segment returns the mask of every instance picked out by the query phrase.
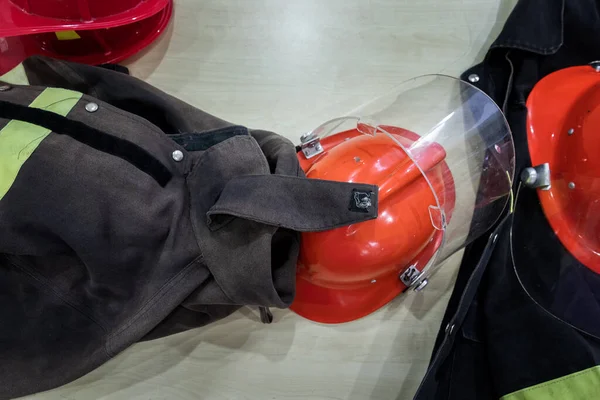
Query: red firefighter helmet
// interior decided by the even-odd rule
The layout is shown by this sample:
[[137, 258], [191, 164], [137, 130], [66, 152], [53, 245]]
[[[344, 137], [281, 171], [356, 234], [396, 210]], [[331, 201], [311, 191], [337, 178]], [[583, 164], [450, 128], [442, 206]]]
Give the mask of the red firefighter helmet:
[[104, 1], [82, 0], [0, 0], [0, 75], [11, 69], [28, 56], [37, 54], [90, 64], [116, 63], [136, 53], [157, 38], [167, 25], [172, 13], [172, 0], [108, 0]]
[[527, 101], [528, 115], [528, 144], [532, 164], [538, 168], [524, 171], [531, 184], [543, 174], [546, 181], [539, 185], [538, 195], [545, 216], [562, 244], [577, 260], [589, 268], [600, 273], [600, 183], [600, 159], [597, 155], [600, 148], [600, 136], [597, 131], [600, 126], [600, 64], [596, 63], [590, 66], [581, 66], [564, 69], [547, 76], [539, 82], [532, 91]]
[[439, 263], [490, 228], [505, 207], [509, 198], [514, 167], [514, 148], [509, 128], [501, 112], [491, 99], [473, 86], [453, 78], [438, 75], [417, 78], [402, 85], [392, 93], [362, 107], [349, 116], [329, 121], [302, 138], [302, 151], [297, 155], [308, 178], [375, 184], [379, 189], [378, 219], [328, 231], [303, 234], [297, 276], [297, 296], [290, 309], [307, 318], [322, 323], [341, 323], [361, 318], [380, 308], [409, 287], [423, 288]]

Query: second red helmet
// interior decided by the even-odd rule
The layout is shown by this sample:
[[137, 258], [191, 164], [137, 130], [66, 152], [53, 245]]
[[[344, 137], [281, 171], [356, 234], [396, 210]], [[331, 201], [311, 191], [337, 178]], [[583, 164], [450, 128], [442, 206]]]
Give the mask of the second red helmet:
[[0, 75], [11, 69], [30, 55], [41, 55], [89, 64], [116, 63], [134, 54], [152, 42], [165, 30], [172, 13], [172, 0], [108, 0], [104, 1], [82, 0], [0, 0]]

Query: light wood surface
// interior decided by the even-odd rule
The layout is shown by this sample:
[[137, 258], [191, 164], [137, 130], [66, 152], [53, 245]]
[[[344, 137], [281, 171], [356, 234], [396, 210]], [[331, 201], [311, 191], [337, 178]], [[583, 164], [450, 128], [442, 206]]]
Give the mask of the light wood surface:
[[[427, 73], [442, 73], [455, 76], [482, 59], [517, 0], [177, 0], [173, 22], [165, 34], [147, 50], [126, 63], [134, 75], [198, 107], [230, 121], [252, 127], [276, 131], [297, 142], [300, 135], [331, 118], [340, 116], [408, 78]], [[352, 323], [334, 326], [315, 324], [284, 310], [275, 310], [275, 323], [263, 326], [254, 311], [244, 310], [212, 325], [152, 342], [137, 344], [88, 375], [64, 387], [27, 398], [36, 399], [290, 399], [411, 399], [425, 372], [456, 273], [459, 257], [453, 258], [437, 273], [422, 293], [409, 292], [371, 316]]]

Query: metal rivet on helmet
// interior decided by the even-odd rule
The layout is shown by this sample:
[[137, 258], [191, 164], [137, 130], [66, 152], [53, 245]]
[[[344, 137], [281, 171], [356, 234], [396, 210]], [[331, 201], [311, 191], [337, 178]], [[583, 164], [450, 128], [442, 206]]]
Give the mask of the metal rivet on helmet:
[[551, 186], [550, 173], [549, 163], [545, 163], [540, 165], [526, 168], [522, 171], [521, 176], [521, 180], [526, 187], [535, 188], [543, 190], [549, 190]]
[[425, 279], [424, 280], [417, 284], [417, 286], [415, 286], [414, 290], [418, 292], [422, 291], [428, 284], [428, 281], [429, 280]]

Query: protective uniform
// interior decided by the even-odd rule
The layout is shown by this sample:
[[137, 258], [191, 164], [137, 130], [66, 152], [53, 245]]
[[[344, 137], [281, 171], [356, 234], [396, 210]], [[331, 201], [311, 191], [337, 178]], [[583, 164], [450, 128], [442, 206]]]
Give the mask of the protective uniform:
[[379, 202], [379, 214], [377, 220], [324, 232], [303, 233], [297, 281], [297, 296], [290, 309], [312, 320], [328, 323], [347, 322], [364, 316], [380, 308], [409, 287], [422, 290], [430, 277], [443, 261], [491, 227], [509, 203], [514, 169], [514, 149], [510, 130], [500, 110], [487, 95], [471, 85], [450, 77], [433, 75], [413, 79], [346, 116], [329, 121], [303, 137], [299, 160], [309, 178], [371, 183], [379, 187], [379, 194], [357, 193], [349, 208], [357, 209], [375, 199]]
[[20, 68], [0, 78], [0, 322], [0, 398], [10, 398], [55, 387], [87, 373], [138, 340], [158, 337], [206, 324], [227, 315], [243, 305], [286, 308], [293, 300], [300, 232], [331, 229], [377, 218], [377, 199], [359, 211], [347, 209], [356, 192], [377, 192], [375, 185], [307, 180], [299, 165], [293, 143], [275, 134], [234, 125], [205, 113], [127, 75], [101, 68], [36, 57], [27, 59]]
[[595, 0], [521, 0], [516, 5], [506, 24], [481, 63], [464, 72], [462, 78], [485, 91], [502, 107], [513, 131], [516, 151], [515, 207], [513, 213], [502, 219], [495, 229], [467, 248], [428, 369], [415, 399], [471, 400], [492, 399], [513, 400], [554, 399], [561, 400], [600, 399], [600, 280], [594, 260], [598, 216], [595, 211], [598, 152], [597, 148], [598, 88], [600, 77], [595, 61], [600, 59], [600, 3]]
[[28, 56], [41, 55], [94, 65], [118, 62], [136, 53], [154, 41], [165, 29], [171, 17], [173, 4], [172, 0], [106, 0], [102, 1], [86, 0], [2, 0], [0, 4], [0, 75], [11, 70]]

